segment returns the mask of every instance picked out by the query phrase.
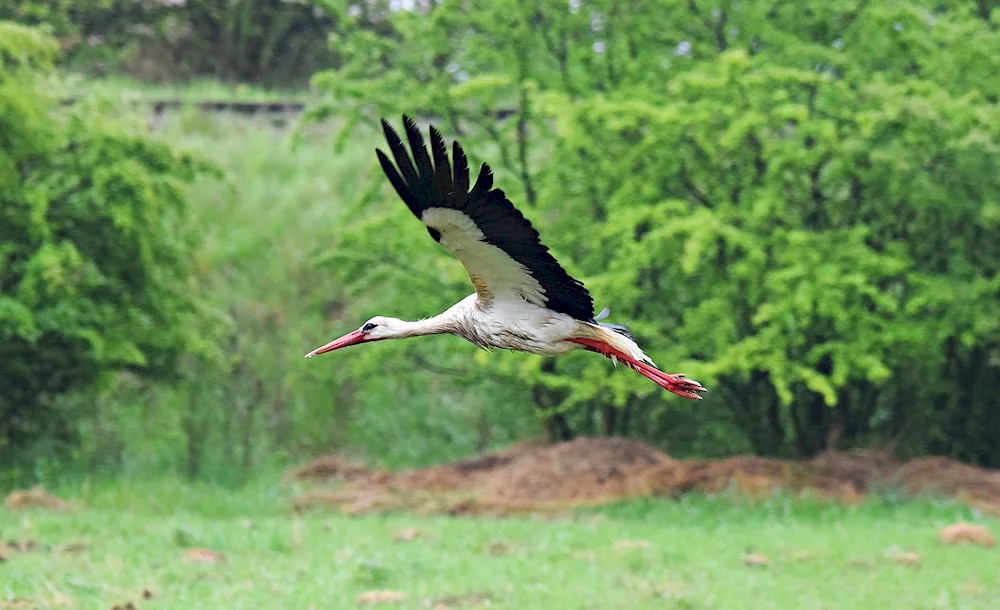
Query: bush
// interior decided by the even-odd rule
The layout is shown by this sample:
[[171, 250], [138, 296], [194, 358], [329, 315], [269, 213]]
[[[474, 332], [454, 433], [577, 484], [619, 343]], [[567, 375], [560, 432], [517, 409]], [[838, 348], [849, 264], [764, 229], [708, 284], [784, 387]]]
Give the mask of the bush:
[[178, 185], [194, 177], [200, 166], [166, 148], [105, 119], [99, 112], [64, 112], [42, 92], [41, 81], [57, 50], [55, 41], [36, 30], [0, 21], [0, 274], [0, 462], [7, 463], [41, 438], [57, 443], [72, 440], [71, 414], [58, 410], [56, 398], [70, 392], [85, 392], [99, 387], [113, 372], [126, 370], [162, 378], [172, 376], [179, 357], [206, 347], [201, 343], [196, 292], [187, 272], [194, 237], [187, 224], [187, 206]]
[[[447, 133], [461, 136], [473, 158], [488, 160], [499, 171], [498, 181], [539, 228], [562, 262], [586, 282], [599, 301], [613, 294], [613, 320], [626, 323], [664, 369], [686, 372], [706, 383], [712, 397], [700, 404], [664, 399], [662, 392], [626, 373], [610, 374], [606, 361], [574, 355], [552, 362], [504, 354], [475, 359], [483, 368], [525, 387], [543, 412], [567, 414], [554, 428], [592, 429], [596, 417], [605, 432], [638, 434], [681, 452], [715, 453], [747, 447], [764, 454], [807, 456], [829, 447], [887, 444], [907, 453], [943, 453], [994, 466], [1000, 465], [1000, 412], [990, 407], [1000, 385], [1000, 251], [991, 236], [1000, 225], [997, 168], [1000, 37], [986, 5], [914, 1], [809, 3], [652, 1], [575, 3], [455, 2], [435, 3], [428, 11], [380, 11], [368, 4], [331, 3], [339, 27], [335, 37], [345, 65], [315, 78], [354, 119], [347, 130], [402, 111], [433, 116]], [[391, 197], [376, 205], [373, 191], [362, 200], [368, 212], [332, 255], [347, 278], [367, 287], [371, 299], [397, 304], [402, 296], [390, 282], [372, 286], [371, 261], [342, 254], [380, 235], [382, 255], [398, 262], [397, 278], [418, 268], [439, 269], [446, 288], [406, 308], [425, 312], [468, 290], [458, 263], [447, 266], [438, 250], [411, 248], [422, 230]]]

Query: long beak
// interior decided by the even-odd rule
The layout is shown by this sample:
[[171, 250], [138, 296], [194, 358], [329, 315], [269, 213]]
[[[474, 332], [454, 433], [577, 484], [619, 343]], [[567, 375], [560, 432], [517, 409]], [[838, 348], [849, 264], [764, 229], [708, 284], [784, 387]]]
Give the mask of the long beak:
[[357, 344], [365, 341], [365, 337], [361, 330], [355, 330], [335, 340], [312, 351], [304, 356], [307, 358]]

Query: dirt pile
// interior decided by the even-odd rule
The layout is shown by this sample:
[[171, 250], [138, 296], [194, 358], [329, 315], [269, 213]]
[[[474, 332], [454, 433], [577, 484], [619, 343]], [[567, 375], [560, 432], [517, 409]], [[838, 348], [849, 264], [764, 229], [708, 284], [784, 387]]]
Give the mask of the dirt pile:
[[762, 496], [781, 490], [797, 493], [809, 491], [819, 496], [849, 502], [859, 501], [876, 486], [898, 488], [906, 492], [943, 494], [1000, 514], [1000, 473], [941, 458], [926, 458], [902, 463], [886, 453], [872, 452], [826, 453], [807, 461], [782, 460], [743, 455], [721, 460], [676, 460], [634, 439], [600, 436], [551, 445], [535, 441], [522, 443], [494, 453], [430, 468], [393, 472], [369, 468], [332, 456], [323, 456], [288, 474], [293, 479], [338, 483], [338, 489], [314, 489], [295, 498], [295, 509], [302, 510], [317, 506], [339, 507], [344, 513], [353, 514], [402, 509], [427, 513], [501, 514], [571, 508], [575, 506], [600, 504], [627, 498], [652, 495], [676, 497], [694, 491], [717, 493], [728, 489], [748, 496]]
[[15, 490], [9, 493], [5, 500], [5, 506], [11, 510], [21, 510], [33, 508], [40, 508], [55, 511], [66, 511], [70, 509], [69, 503], [49, 493], [43, 487], [37, 486], [27, 490]]
[[952, 497], [990, 512], [1000, 513], [1000, 471], [968, 465], [947, 458], [931, 457], [916, 459], [901, 465], [891, 473], [889, 480], [911, 492], [930, 492]]
[[298, 468], [289, 471], [286, 475], [286, 480], [314, 480], [318, 481], [339, 480], [347, 482], [370, 481], [374, 482], [387, 480], [392, 475], [387, 471], [372, 468], [347, 460], [340, 456], [334, 455], [323, 455]]
[[607, 498], [613, 499], [637, 495], [648, 495], [649, 489], [644, 475], [657, 469], [677, 468], [677, 463], [666, 455], [638, 441], [615, 437], [583, 438], [555, 445], [521, 456], [483, 480], [483, 494], [494, 502], [513, 504], [531, 504], [541, 502], [563, 502], [584, 503]]
[[756, 496], [769, 494], [779, 489], [797, 492], [812, 491], [823, 497], [831, 497], [843, 501], [857, 501], [876, 483], [882, 480], [900, 465], [891, 455], [875, 452], [853, 452], [849, 453], [825, 453], [807, 461], [782, 460], [755, 456], [740, 456], [719, 460], [691, 460], [679, 462], [680, 468], [665, 472], [652, 474], [651, 488], [659, 494], [675, 496], [692, 491], [717, 493], [731, 488], [746, 495]]
[[391, 485], [401, 490], [416, 491], [456, 491], [480, 488], [499, 473], [509, 470], [519, 463], [536, 461], [540, 452], [544, 452], [548, 448], [545, 442], [533, 439], [509, 447], [503, 450], [481, 456], [463, 459], [456, 462], [426, 469], [419, 469], [400, 471], [392, 480]]

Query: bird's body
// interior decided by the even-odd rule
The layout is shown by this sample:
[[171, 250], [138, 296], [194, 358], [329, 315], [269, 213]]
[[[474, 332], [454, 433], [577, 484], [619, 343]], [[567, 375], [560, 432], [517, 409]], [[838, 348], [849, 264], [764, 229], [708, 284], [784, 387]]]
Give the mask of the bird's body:
[[571, 337], [581, 323], [565, 314], [561, 314], [519, 299], [503, 298], [495, 299], [488, 309], [482, 309], [477, 294], [473, 293], [460, 301], [444, 313], [455, 321], [455, 334], [483, 349], [502, 349], [523, 351], [543, 356], [556, 356], [565, 354], [579, 346], [566, 340]]
[[649, 360], [631, 339], [598, 324], [582, 322], [571, 317], [527, 302], [521, 299], [503, 298], [495, 300], [487, 310], [483, 308], [477, 294], [472, 293], [439, 315], [427, 319], [410, 322], [394, 318], [376, 317], [369, 320], [375, 327], [369, 334], [371, 340], [412, 337], [433, 334], [454, 334], [485, 350], [501, 349], [527, 352], [542, 356], [559, 356], [585, 347], [573, 339], [611, 340], [617, 342], [641, 360]]
[[430, 156], [415, 124], [404, 115], [404, 124], [413, 155], [412, 161], [396, 132], [383, 120], [383, 130], [399, 170], [380, 149], [376, 151], [385, 174], [407, 207], [424, 223], [429, 234], [462, 262], [476, 291], [435, 317], [409, 322], [380, 316], [370, 319], [362, 327], [307, 354], [307, 358], [359, 343], [437, 334], [454, 334], [486, 350], [499, 349], [522, 351], [542, 356], [560, 356], [580, 348], [594, 351], [629, 366], [671, 392], [692, 399], [701, 399], [702, 385], [681, 375], [670, 375], [656, 369], [651, 359], [641, 350], [624, 327], [600, 322], [608, 310], [595, 317], [592, 298], [582, 283], [568, 275], [539, 240], [537, 232], [501, 191], [492, 187], [492, 173], [485, 163], [474, 186], [470, 188], [469, 171], [464, 151], [456, 141], [453, 145], [454, 167], [449, 163], [444, 140], [432, 125]]

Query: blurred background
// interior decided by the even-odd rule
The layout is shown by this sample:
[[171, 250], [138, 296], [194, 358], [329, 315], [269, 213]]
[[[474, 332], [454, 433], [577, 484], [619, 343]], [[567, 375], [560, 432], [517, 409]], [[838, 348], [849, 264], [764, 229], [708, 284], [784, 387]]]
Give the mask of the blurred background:
[[[391, 468], [431, 465], [536, 437], [632, 436], [676, 457], [714, 458], [742, 454], [807, 459], [829, 450], [876, 449], [906, 457], [937, 455], [1000, 468], [1000, 77], [1000, 3], [995, 0], [315, 0], [7, 0], [0, 5], [0, 488], [90, 475], [139, 478], [168, 475], [235, 485], [330, 451]], [[484, 161], [570, 273], [582, 279], [613, 322], [626, 324], [661, 369], [689, 374], [711, 390], [702, 403], [676, 398], [634, 373], [588, 353], [550, 359], [515, 353], [485, 353], [452, 336], [378, 344], [305, 361], [304, 353], [380, 314], [413, 319], [435, 314], [472, 291], [463, 267], [430, 239], [389, 187], [375, 160], [379, 117], [398, 123], [404, 111], [462, 141], [474, 166]]]

